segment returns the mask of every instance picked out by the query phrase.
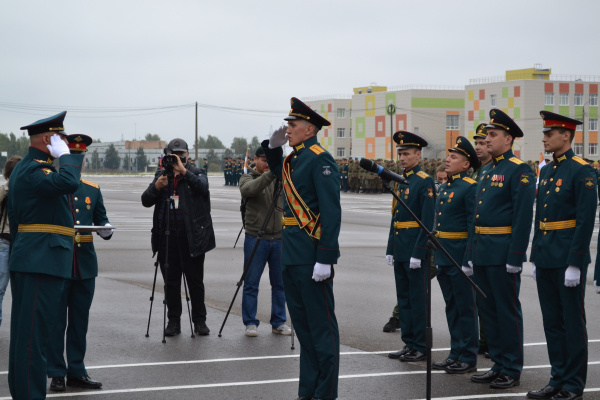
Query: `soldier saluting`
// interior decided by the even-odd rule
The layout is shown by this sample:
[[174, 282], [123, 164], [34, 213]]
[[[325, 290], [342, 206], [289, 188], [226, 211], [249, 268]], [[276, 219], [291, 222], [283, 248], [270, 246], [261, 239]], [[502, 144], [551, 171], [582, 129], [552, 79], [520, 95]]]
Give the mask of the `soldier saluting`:
[[571, 145], [579, 121], [550, 112], [540, 111], [543, 122], [543, 144], [546, 153], [553, 153], [553, 160], [541, 170], [538, 190], [532, 249], [530, 261], [534, 264], [532, 275], [536, 280], [551, 368], [551, 377], [547, 386], [539, 390], [528, 392], [528, 399], [580, 399], [586, 384], [588, 353], [588, 342], [584, 304], [587, 268], [591, 261], [589, 248], [593, 231], [597, 206], [596, 175], [592, 167], [582, 159], [574, 155]]

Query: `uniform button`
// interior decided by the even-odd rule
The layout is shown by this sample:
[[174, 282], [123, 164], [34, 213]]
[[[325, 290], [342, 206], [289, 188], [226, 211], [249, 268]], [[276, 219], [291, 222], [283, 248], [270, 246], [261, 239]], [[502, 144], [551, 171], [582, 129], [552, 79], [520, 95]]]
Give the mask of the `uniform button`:
[[448, 193], [446, 192], [442, 193], [445, 195]]
[[554, 181], [553, 180], [553, 178], [550, 178], [550, 182]]
[[482, 190], [484, 193], [486, 189], [484, 188]]
[[489, 178], [490, 176], [491, 175], [487, 175], [486, 178]]
[[445, 202], [441, 201], [440, 204], [443, 204]]
[[394, 233], [397, 235], [398, 235], [398, 232]]
[[77, 201], [79, 199], [76, 197], [74, 197], [74, 200]]
[[79, 210], [78, 209], [75, 210], [78, 214]]
[[546, 194], [549, 194], [549, 191], [547, 191]]
[[547, 233], [547, 231], [544, 231], [544, 235], [548, 234]]
[[544, 218], [544, 222], [548, 221], [547, 220], [547, 218]]
[[297, 158], [296, 154], [294, 157], [295, 158]]
[[544, 204], [544, 208], [547, 207], [547, 204]]
[[482, 204], [482, 201], [479, 201], [479, 204]]
[[438, 223], [437, 226], [440, 226], [442, 224]]
[[440, 211], [438, 215], [442, 215], [442, 213]]
[[476, 215], [476, 218], [479, 218], [479, 215]]
[[76, 221], [77, 224], [80, 224], [80, 221]]

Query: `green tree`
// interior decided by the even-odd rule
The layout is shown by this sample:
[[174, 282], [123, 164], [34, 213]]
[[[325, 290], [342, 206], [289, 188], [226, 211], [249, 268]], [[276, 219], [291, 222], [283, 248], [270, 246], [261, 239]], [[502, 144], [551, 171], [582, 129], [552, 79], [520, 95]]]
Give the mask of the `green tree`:
[[224, 149], [226, 148], [224, 144], [216, 137], [211, 135], [208, 135], [208, 136], [205, 143], [204, 148], [213, 149]]
[[143, 172], [148, 164], [148, 160], [142, 147], [139, 147], [137, 151], [135, 161], [136, 167], [138, 172]]
[[145, 137], [145, 140], [148, 141], [159, 141], [161, 140], [159, 135], [157, 134], [147, 133]]
[[131, 162], [130, 157], [128, 153], [126, 153], [123, 159], [123, 169], [130, 173], [131, 170]]
[[93, 169], [97, 171], [101, 166], [100, 164], [100, 160], [99, 155], [97, 149], [96, 149], [92, 152], [91, 159], [91, 165]]
[[112, 143], [111, 143], [108, 148], [105, 155], [104, 163], [104, 167], [110, 170], [116, 170], [119, 168], [121, 161], [117, 151]]
[[231, 151], [232, 149], [233, 153], [239, 156], [244, 155], [245, 157], [246, 150], [248, 147], [248, 143], [246, 139], [241, 137], [235, 137], [232, 142], [231, 147]]
[[257, 136], [254, 136], [251, 141], [250, 146], [250, 154], [254, 154], [254, 153], [259, 146], [261, 145], [259, 140]]

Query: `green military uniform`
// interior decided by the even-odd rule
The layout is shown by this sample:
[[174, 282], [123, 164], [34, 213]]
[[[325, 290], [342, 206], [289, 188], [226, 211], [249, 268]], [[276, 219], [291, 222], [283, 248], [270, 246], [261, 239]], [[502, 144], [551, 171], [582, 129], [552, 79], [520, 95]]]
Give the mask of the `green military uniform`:
[[[597, 203], [596, 176], [592, 167], [581, 158], [575, 156], [573, 150], [569, 149], [565, 154], [555, 154], [552, 162], [542, 168], [539, 178], [531, 257], [530, 261], [535, 264], [538, 294], [542, 312], [550, 362], [552, 366], [549, 385], [558, 389], [564, 389], [577, 394], [582, 394], [586, 383], [588, 355], [588, 341], [584, 303], [587, 267], [591, 261], [589, 246], [593, 232]], [[578, 121], [552, 113], [541, 111], [545, 131], [558, 127], [566, 127], [574, 132]], [[565, 273], [569, 265], [580, 269], [581, 282], [576, 287], [565, 287]]]
[[[514, 156], [511, 149], [493, 159], [493, 163], [482, 178], [478, 185], [475, 209], [475, 234], [473, 238], [470, 258], [474, 266], [473, 279], [486, 295], [487, 299], [479, 299], [481, 321], [487, 335], [489, 353], [494, 364], [491, 370], [501, 378], [508, 377], [515, 380], [519, 380], [523, 365], [523, 324], [521, 306], [519, 299], [521, 277], [520, 273], [509, 273], [507, 265], [521, 267], [526, 258], [526, 252], [529, 242], [535, 192], [535, 180], [528, 165]], [[493, 108], [490, 112], [491, 121], [489, 127], [505, 129], [514, 137], [520, 137], [524, 134], [511, 118], [499, 110]]]
[[[47, 356], [48, 363], [47, 374], [49, 378], [61, 377], [78, 378], [88, 375], [84, 363], [86, 348], [86, 336], [88, 328], [89, 312], [92, 303], [95, 287], [95, 279], [98, 274], [98, 263], [91, 233], [82, 233], [75, 236], [75, 254], [72, 271], [71, 278], [66, 280], [60, 302], [58, 315], [51, 334], [51, 343]], [[103, 226], [109, 223], [106, 213], [100, 188], [97, 184], [81, 179], [78, 189], [70, 198], [74, 207], [76, 225], [92, 225]], [[86, 135], [69, 135], [68, 140], [72, 152], [85, 151], [92, 140]], [[67, 365], [63, 356], [65, 344], [65, 329], [66, 335]], [[111, 233], [102, 238], [109, 240]]]
[[348, 180], [349, 168], [348, 164], [345, 159], [343, 159], [341, 169], [341, 191], [342, 189], [344, 193], [348, 191]]
[[[428, 276], [428, 268], [426, 260], [427, 252], [427, 237], [401, 204], [395, 204], [389, 234], [386, 255], [393, 255], [397, 297], [402, 338], [407, 350], [411, 350], [413, 354], [417, 352], [424, 354], [426, 350], [425, 336], [426, 320], [426, 280]], [[404, 176], [409, 181], [409, 185], [398, 184], [396, 193], [423, 223], [427, 227], [431, 229], [433, 225], [435, 205], [435, 185], [433, 179], [417, 164], [414, 168], [404, 171]], [[399, 149], [411, 147], [421, 148], [427, 145], [426, 141], [414, 134], [404, 131], [398, 131], [393, 135]], [[411, 258], [422, 260], [421, 268], [411, 269], [409, 263]]]
[[[17, 164], [12, 173], [8, 204], [12, 249], [9, 263], [12, 297], [11, 332], [8, 381], [12, 397], [16, 399], [41, 399], [46, 397], [46, 354], [51, 327], [55, 320], [64, 280], [70, 277], [73, 263], [73, 215], [66, 195], [75, 192], [79, 183], [83, 156], [66, 154], [60, 156], [60, 173], [56, 170], [48, 153], [31, 146], [25, 157]], [[22, 128], [28, 130], [29, 136], [52, 131], [64, 134], [62, 125], [66, 112]]]
[[[302, 398], [337, 399], [339, 368], [339, 335], [337, 321], [334, 311], [333, 280], [333, 265], [330, 279], [317, 282], [311, 278], [316, 263], [335, 265], [340, 255], [338, 241], [341, 219], [339, 172], [333, 157], [318, 144], [317, 136], [313, 136], [301, 143], [296, 145], [284, 164], [284, 186], [285, 194], [282, 237], [282, 270], [288, 309], [301, 346], [299, 387], [298, 394]], [[292, 110], [286, 120], [305, 119], [320, 128], [330, 123], [299, 100], [292, 97]], [[281, 148], [269, 149], [267, 140], [262, 143], [272, 171], [281, 168], [274, 154], [282, 154]], [[313, 216], [308, 223], [307, 208]], [[304, 230], [299, 223], [307, 224]]]
[[[461, 362], [473, 367], [477, 364], [478, 342], [478, 322], [476, 301], [474, 289], [461, 273], [441, 251], [436, 251], [436, 263], [438, 270], [437, 278], [442, 291], [446, 306], [446, 316], [451, 339], [451, 348], [447, 359]], [[467, 176], [468, 172], [464, 171], [447, 177], [449, 182], [442, 184], [438, 198], [436, 212], [436, 234], [444, 248], [459, 266], [468, 265], [467, 244], [468, 238], [474, 235], [474, 216], [473, 211], [475, 207], [476, 181]], [[473, 167], [479, 167], [479, 161], [471, 144], [463, 137], [458, 137], [456, 146], [449, 150], [465, 155]]]
[[226, 158], [224, 165], [223, 170], [225, 182], [225, 185], [229, 185], [229, 171], [230, 165], [228, 160]]
[[204, 163], [202, 169], [207, 176], [208, 170], [208, 164], [206, 159], [204, 159]]

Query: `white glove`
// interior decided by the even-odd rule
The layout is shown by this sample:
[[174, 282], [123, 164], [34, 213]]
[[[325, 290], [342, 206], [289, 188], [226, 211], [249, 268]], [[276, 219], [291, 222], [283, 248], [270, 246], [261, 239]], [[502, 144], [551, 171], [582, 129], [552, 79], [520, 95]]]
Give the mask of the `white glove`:
[[386, 255], [386, 261], [389, 266], [393, 266], [394, 260], [393, 255]]
[[[97, 232], [102, 238], [106, 238], [111, 236], [113, 234], [114, 230], [115, 229], [100, 229]], [[110, 223], [106, 223], [105, 226], [110, 226]]]
[[521, 271], [522, 269], [522, 267], [515, 266], [507, 264], [506, 265], [506, 269], [508, 273], [517, 273]]
[[269, 148], [272, 149], [280, 147], [284, 145], [287, 141], [287, 136], [284, 130], [277, 130], [271, 134], [269, 141]]
[[50, 152], [51, 156], [56, 159], [62, 157], [60, 156], [67, 154], [71, 154], [67, 144], [64, 142], [59, 134], [53, 134], [50, 139], [52, 144], [46, 146]]
[[410, 260], [410, 264], [409, 265], [410, 269], [417, 269], [421, 268], [421, 260], [416, 258], [412, 258], [411, 256]]
[[472, 276], [473, 274], [473, 268], [469, 266], [462, 266], [462, 271], [468, 276]]
[[331, 273], [331, 264], [322, 264], [316, 261], [313, 271], [312, 279], [318, 282], [322, 281], [330, 277]]
[[535, 263], [532, 263], [532, 270], [531, 275], [534, 280], [538, 280], [536, 278], [536, 268]]
[[575, 287], [580, 284], [580, 277], [581, 273], [580, 268], [573, 266], [568, 266], [568, 267], [565, 272], [565, 279], [564, 283], [566, 287]]
[[594, 287], [597, 294], [600, 294], [600, 286], [597, 285], [597, 281], [595, 279], [594, 283]]

